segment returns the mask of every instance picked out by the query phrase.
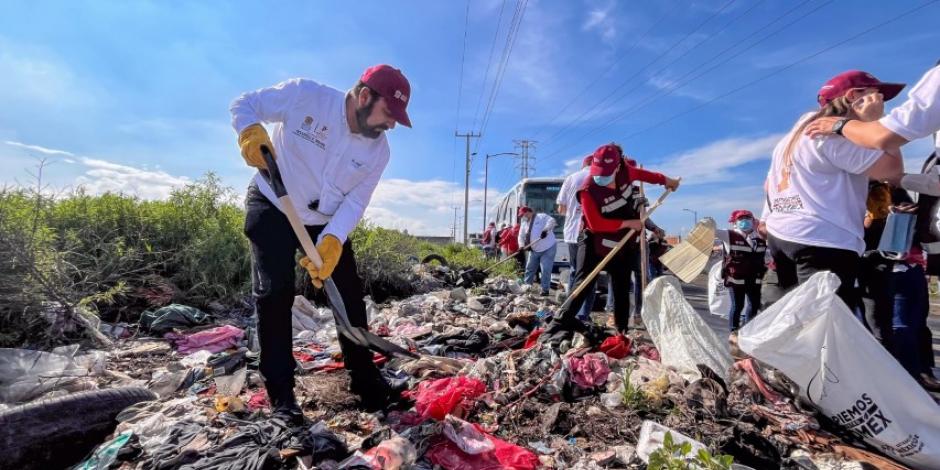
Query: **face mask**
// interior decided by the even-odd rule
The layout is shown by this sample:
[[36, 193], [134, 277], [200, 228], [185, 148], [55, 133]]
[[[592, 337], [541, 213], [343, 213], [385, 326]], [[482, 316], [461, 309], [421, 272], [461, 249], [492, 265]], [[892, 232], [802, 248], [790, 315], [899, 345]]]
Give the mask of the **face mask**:
[[749, 231], [753, 229], [753, 221], [749, 219], [742, 219], [737, 221], [736, 220], [736, 225], [739, 230], [745, 231]]
[[610, 183], [614, 181], [614, 175], [605, 176], [601, 176], [593, 176], [593, 180], [597, 185], [602, 186], [606, 186], [610, 184]]

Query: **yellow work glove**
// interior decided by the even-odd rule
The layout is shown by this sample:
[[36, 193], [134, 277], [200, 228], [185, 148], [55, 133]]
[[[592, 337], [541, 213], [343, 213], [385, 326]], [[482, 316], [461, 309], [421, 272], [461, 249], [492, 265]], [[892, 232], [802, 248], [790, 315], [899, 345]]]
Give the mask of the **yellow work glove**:
[[245, 128], [239, 135], [238, 142], [243, 157], [249, 166], [262, 169], [266, 169], [267, 167], [261, 151], [261, 146], [265, 144], [274, 156], [274, 149], [267, 132], [261, 124], [254, 124]]
[[322, 288], [324, 280], [330, 277], [338, 262], [342, 253], [342, 244], [339, 239], [332, 235], [325, 235], [320, 243], [316, 247], [318, 253], [323, 262], [319, 270], [307, 256], [303, 256], [299, 261], [300, 266], [307, 270], [311, 277], [312, 284], [318, 288]]

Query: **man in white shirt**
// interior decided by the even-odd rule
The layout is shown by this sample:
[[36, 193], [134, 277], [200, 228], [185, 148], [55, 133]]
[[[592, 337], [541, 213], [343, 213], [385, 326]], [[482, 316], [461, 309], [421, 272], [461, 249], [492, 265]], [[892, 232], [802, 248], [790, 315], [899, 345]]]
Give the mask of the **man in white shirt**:
[[557, 248], [557, 243], [553, 231], [556, 225], [555, 219], [548, 214], [540, 213], [536, 214], [531, 208], [523, 206], [518, 209], [518, 214], [521, 219], [518, 241], [520, 247], [526, 247], [529, 252], [525, 270], [524, 283], [529, 284], [534, 284], [536, 270], [540, 268], [541, 295], [548, 295], [550, 291], [551, 273]]
[[[583, 185], [588, 175], [593, 155], [588, 155], [583, 159], [581, 169], [565, 178], [556, 201], [559, 213], [565, 216], [565, 221], [563, 230], [564, 240], [568, 248], [570, 269], [567, 289], [569, 293], [573, 291], [578, 245], [578, 239], [581, 229], [581, 208], [577, 198], [577, 192]], [[594, 282], [591, 283], [584, 303], [576, 318], [585, 321], [589, 319], [595, 296]]]
[[[250, 167], [267, 168], [260, 150], [263, 145], [273, 151], [284, 183], [298, 214], [314, 241], [324, 265], [317, 270], [305, 256], [299, 262], [308, 271], [315, 286], [320, 287], [324, 279], [332, 277], [340, 290], [351, 325], [367, 328], [362, 280], [358, 277], [355, 258], [348, 236], [360, 220], [389, 159], [389, 148], [384, 132], [395, 127], [396, 123], [412, 127], [406, 109], [410, 96], [410, 84], [400, 71], [388, 65], [377, 65], [367, 69], [353, 88], [345, 92], [305, 79], [292, 79], [268, 88], [246, 93], [235, 99], [230, 108], [242, 155]], [[303, 416], [293, 393], [295, 361], [292, 355], [291, 309], [294, 297], [294, 263], [299, 244], [270, 185], [258, 173], [250, 185], [246, 200], [245, 232], [251, 244], [252, 262], [252, 283], [261, 349], [260, 369], [272, 406], [276, 413], [294, 422], [303, 421]], [[397, 399], [398, 393], [390, 387], [374, 364], [372, 352], [339, 336], [345, 366], [351, 375], [350, 389], [361, 397], [361, 406], [369, 411], [381, 409]], [[272, 139], [261, 124], [272, 124]]]

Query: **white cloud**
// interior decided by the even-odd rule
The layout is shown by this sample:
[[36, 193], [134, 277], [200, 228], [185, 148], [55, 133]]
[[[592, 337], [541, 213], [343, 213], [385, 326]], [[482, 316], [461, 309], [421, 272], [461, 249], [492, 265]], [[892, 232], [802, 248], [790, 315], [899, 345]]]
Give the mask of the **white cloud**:
[[192, 182], [188, 177], [175, 176], [160, 170], [145, 169], [95, 158], [80, 156], [68, 151], [12, 141], [3, 141], [7, 145], [25, 150], [29, 153], [36, 152], [51, 157], [62, 157], [62, 161], [74, 165], [79, 173], [67, 185], [82, 186], [94, 195], [109, 192], [117, 192], [134, 195], [146, 199], [166, 199], [173, 189]]
[[4, 141], [4, 143], [11, 146], [20, 148], [41, 153], [47, 155], [60, 155], [68, 157], [72, 157], [76, 156], [73, 153], [61, 150], [48, 148], [36, 145], [26, 144], [18, 142], [12, 141]]
[[[384, 227], [405, 230], [412, 234], [425, 235], [449, 235], [454, 221], [454, 207], [457, 206], [458, 233], [462, 233], [464, 190], [463, 185], [441, 180], [416, 181], [397, 178], [381, 179], [365, 215], [373, 222]], [[468, 227], [469, 232], [478, 232], [482, 229], [483, 189], [470, 187]], [[490, 187], [487, 191], [487, 204], [491, 209], [500, 195], [500, 191]]]
[[684, 86], [676, 80], [662, 76], [653, 76], [648, 79], [647, 83], [658, 90], [666, 92], [670, 95], [690, 98], [694, 100], [703, 102], [712, 99], [710, 95], [703, 92], [699, 92], [689, 88], [688, 86]]
[[597, 31], [605, 42], [612, 42], [616, 37], [617, 31], [612, 13], [614, 3], [609, 3], [605, 8], [597, 8], [590, 10], [582, 26], [583, 31]]
[[669, 158], [653, 166], [658, 170], [673, 177], [678, 176], [683, 177], [683, 184], [690, 185], [728, 181], [735, 177], [734, 169], [740, 165], [758, 160], [769, 159], [774, 147], [784, 137], [783, 132], [754, 138], [728, 138], [716, 141]]

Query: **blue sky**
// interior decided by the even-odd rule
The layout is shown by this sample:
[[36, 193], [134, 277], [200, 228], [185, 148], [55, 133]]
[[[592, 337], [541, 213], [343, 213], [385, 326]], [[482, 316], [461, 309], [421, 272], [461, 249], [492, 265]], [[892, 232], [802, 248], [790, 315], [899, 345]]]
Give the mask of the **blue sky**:
[[[367, 214], [375, 223], [423, 234], [449, 234], [455, 205], [463, 202], [463, 142], [454, 139], [454, 130], [485, 132], [472, 146], [480, 154], [513, 151], [513, 139], [536, 139], [536, 176], [560, 176], [600, 144], [615, 140], [647, 167], [684, 177], [684, 186], [654, 218], [672, 233], [689, 230], [693, 209], [722, 223], [733, 208], [759, 209], [770, 149], [801, 113], [813, 109], [817, 88], [832, 75], [858, 67], [886, 81], [913, 83], [938, 59], [940, 1], [740, 0], [670, 0], [651, 2], [588, 0], [478, 0], [466, 1], [426, 1], [294, 2], [60, 2], [6, 1], [0, 26], [0, 184], [27, 184], [38, 157], [48, 158], [44, 181], [57, 189], [84, 185], [89, 191], [123, 191], [150, 198], [164, 197], [174, 187], [213, 171], [241, 194], [251, 175], [238, 154], [227, 106], [238, 94], [294, 77], [308, 77], [344, 90], [352, 85], [366, 66], [384, 62], [401, 68], [413, 84], [409, 110], [415, 128], [390, 131], [392, 158]], [[485, 129], [481, 125], [516, 5], [524, 12]], [[511, 158], [499, 157], [490, 162], [490, 201], [520, 177]], [[481, 225], [483, 163], [478, 157], [472, 169], [470, 229]], [[906, 160], [918, 166], [932, 145], [924, 140], [905, 147]], [[838, 46], [834, 45], [926, 2], [927, 7]]]

